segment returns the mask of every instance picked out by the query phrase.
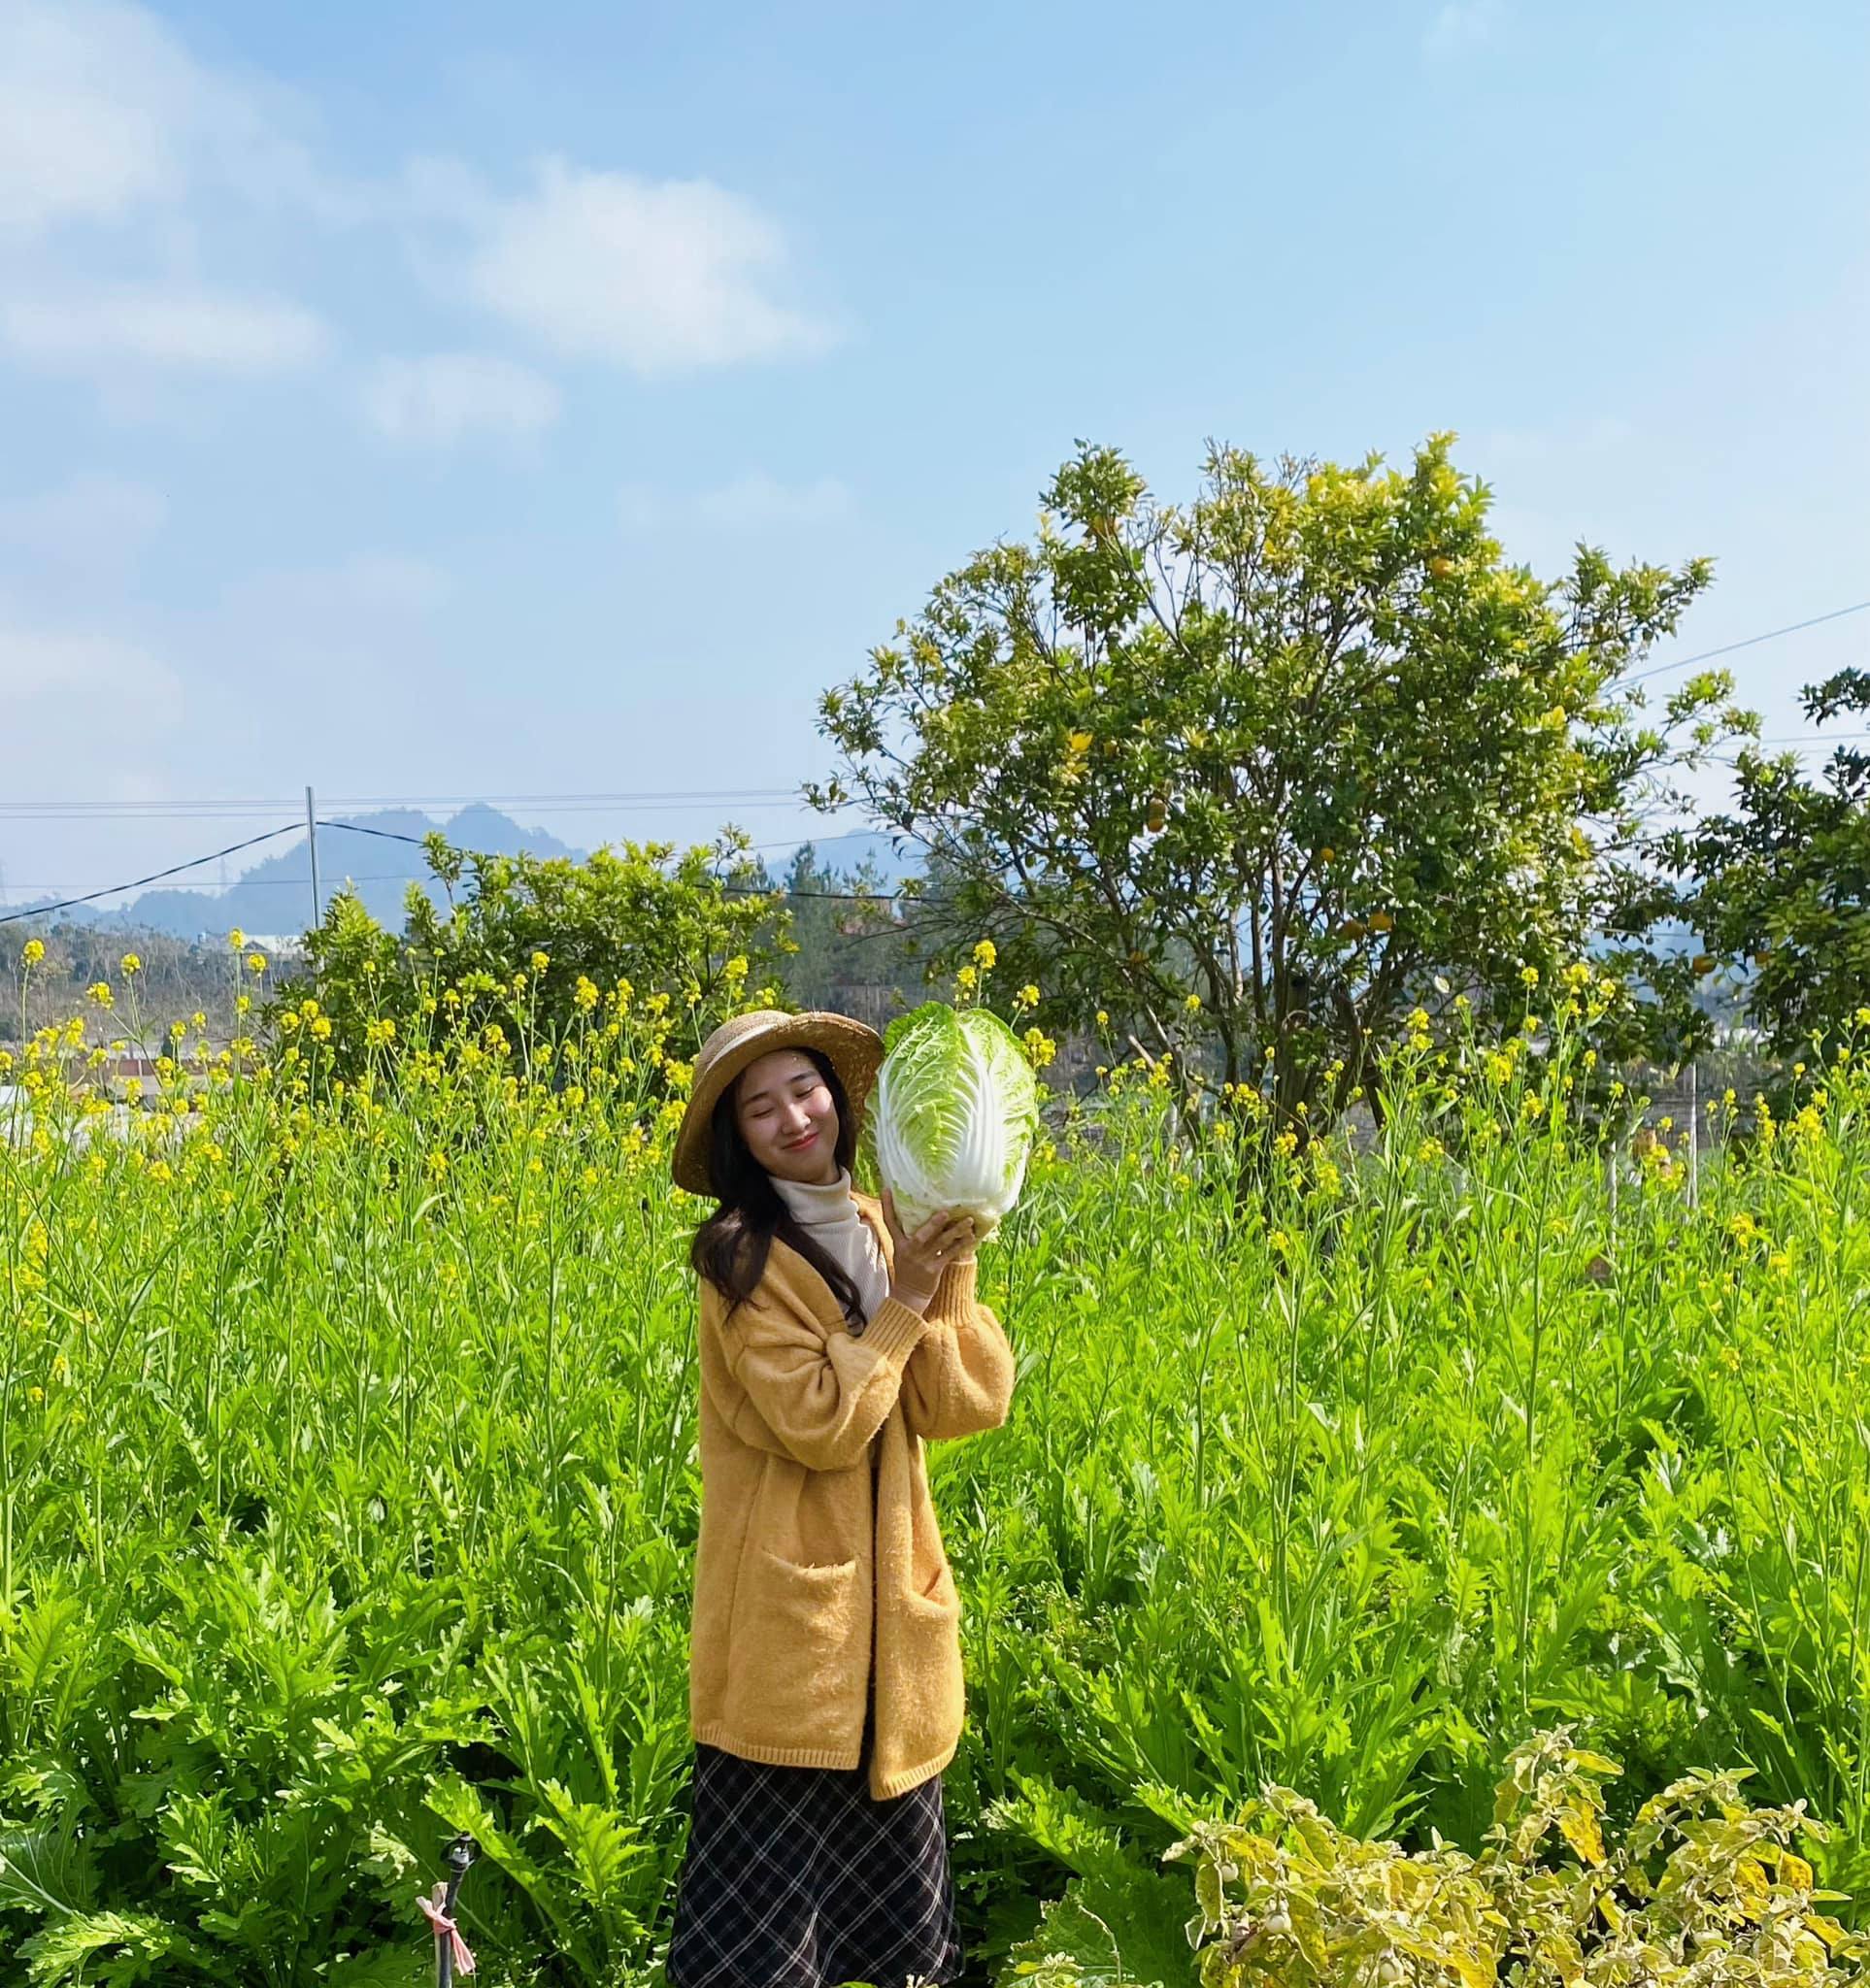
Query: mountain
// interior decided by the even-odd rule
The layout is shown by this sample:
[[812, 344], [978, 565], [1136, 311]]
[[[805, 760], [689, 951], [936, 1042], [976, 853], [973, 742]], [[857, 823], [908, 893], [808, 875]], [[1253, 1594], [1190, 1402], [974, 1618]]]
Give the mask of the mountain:
[[[872, 863], [885, 885], [893, 887], [922, 872], [919, 852], [911, 845], [899, 853], [885, 833], [855, 831], [810, 842], [819, 867], [835, 870], [847, 876], [854, 874], [866, 860]], [[783, 876], [789, 864], [789, 857], [773, 867], [776, 876]]]
[[[523, 828], [496, 809], [475, 803], [442, 822], [414, 810], [392, 809], [322, 822], [318, 831], [319, 887], [324, 903], [349, 880], [372, 916], [388, 929], [400, 931], [405, 921], [404, 899], [411, 880], [422, 882], [438, 905], [444, 893], [430, 876], [418, 842], [425, 834], [439, 830], [452, 845], [484, 853], [583, 859], [585, 852], [561, 843], [543, 830]], [[61, 915], [75, 922], [151, 930], [180, 939], [220, 938], [235, 927], [254, 936], [302, 932], [314, 916], [308, 845], [302, 841], [258, 862], [222, 892], [169, 887], [150, 890], [109, 911], [80, 906]]]

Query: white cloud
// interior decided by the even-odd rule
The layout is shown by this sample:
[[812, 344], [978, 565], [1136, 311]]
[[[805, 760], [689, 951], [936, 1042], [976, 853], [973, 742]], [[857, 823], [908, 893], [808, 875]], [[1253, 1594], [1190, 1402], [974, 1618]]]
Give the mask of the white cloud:
[[11, 625], [0, 618], [0, 703], [26, 736], [51, 736], [66, 728], [80, 730], [98, 717], [100, 705], [114, 717], [166, 725], [176, 721], [180, 682], [169, 666], [136, 646], [109, 636]]
[[124, 0], [0, 0], [0, 231], [33, 234], [72, 221], [118, 222], [148, 208], [179, 202], [193, 188], [212, 185], [260, 207], [290, 204], [333, 221], [353, 216], [357, 195], [315, 168], [306, 149], [284, 128], [304, 116], [298, 98], [263, 80], [214, 70], [196, 61], [152, 12]]
[[1439, 11], [1424, 36], [1424, 49], [1431, 57], [1449, 57], [1461, 50], [1490, 41], [1505, 16], [1502, 0], [1450, 0]]
[[554, 156], [539, 165], [531, 193], [505, 200], [477, 194], [460, 174], [430, 161], [410, 182], [424, 202], [467, 223], [476, 238], [466, 266], [466, 287], [479, 302], [561, 354], [613, 362], [646, 376], [821, 350], [834, 341], [831, 326], [780, 301], [770, 287], [784, 278], [788, 254], [780, 228], [750, 202], [706, 181], [657, 181], [583, 169]]
[[273, 627], [280, 636], [318, 641], [340, 630], [348, 634], [362, 622], [420, 618], [446, 602], [453, 591], [449, 574], [425, 560], [395, 554], [360, 554], [332, 566], [274, 571], [257, 575], [227, 589], [223, 609], [246, 626], [254, 621]]
[[246, 375], [294, 369], [317, 359], [327, 342], [324, 327], [310, 312], [285, 300], [162, 283], [113, 283], [16, 295], [0, 303], [0, 340], [20, 357], [48, 371], [83, 373], [130, 361], [151, 366], [187, 367]]
[[803, 525], [828, 522], [849, 513], [850, 490], [838, 480], [827, 477], [797, 484], [785, 484], [761, 470], [744, 474], [726, 484], [703, 493], [696, 501], [696, 511], [704, 520], [731, 528], [754, 528], [778, 525]]
[[521, 439], [535, 435], [556, 420], [561, 406], [558, 390], [549, 380], [515, 362], [488, 355], [439, 352], [415, 359], [391, 359], [382, 362], [365, 387], [363, 408], [373, 424], [390, 439], [411, 443], [447, 445], [476, 430]]
[[17, 548], [39, 560], [69, 567], [84, 566], [102, 558], [117, 562], [140, 550], [167, 520], [169, 507], [162, 493], [145, 484], [110, 474], [78, 473], [40, 496], [0, 505], [0, 546]]
[[618, 492], [618, 514], [620, 527], [630, 535], [696, 523], [731, 530], [769, 530], [822, 525], [847, 516], [852, 505], [849, 487], [831, 476], [788, 484], [758, 469], [743, 474], [723, 484], [687, 496], [660, 492], [646, 484], [627, 484]]

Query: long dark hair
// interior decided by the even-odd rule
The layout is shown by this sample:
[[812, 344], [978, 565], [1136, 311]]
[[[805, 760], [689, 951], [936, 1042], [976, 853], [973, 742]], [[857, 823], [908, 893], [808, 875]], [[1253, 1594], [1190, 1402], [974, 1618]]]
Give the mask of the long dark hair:
[[[824, 1278], [853, 1333], [860, 1333], [866, 1320], [854, 1279], [797, 1223], [766, 1170], [753, 1158], [739, 1128], [735, 1101], [738, 1079], [716, 1101], [709, 1126], [708, 1167], [712, 1190], [720, 1197], [720, 1206], [696, 1230], [690, 1247], [691, 1267], [728, 1300], [727, 1318], [753, 1294], [764, 1273], [774, 1237], [780, 1238]], [[840, 1169], [851, 1170], [856, 1146], [856, 1128], [844, 1088], [829, 1058], [816, 1048], [797, 1045], [822, 1077], [836, 1109], [838, 1128], [833, 1156]]]

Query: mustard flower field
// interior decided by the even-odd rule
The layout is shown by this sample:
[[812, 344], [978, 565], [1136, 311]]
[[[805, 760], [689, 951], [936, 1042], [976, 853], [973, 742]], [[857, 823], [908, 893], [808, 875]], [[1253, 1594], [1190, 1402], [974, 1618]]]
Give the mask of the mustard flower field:
[[[1556, 1727], [1624, 1770], [1603, 1789], [1612, 1826], [1691, 1769], [1746, 1770], [1749, 1803], [1796, 1803], [1834, 1827], [1779, 1878], [1856, 1896], [1827, 1908], [1854, 1925], [1870, 1893], [1870, 1089], [1852, 1040], [1821, 1045], [1780, 1109], [1717, 1097], [1692, 1186], [1679, 1127], [1627, 1138], [1635, 1108], [1592, 1063], [1588, 977], [1529, 994], [1528, 1031], [1495, 1044], [1417, 1028], [1387, 1074], [1388, 1116], [1375, 1135], [1266, 1142], [1254, 1093], [1219, 1100], [1196, 1143], [1173, 1139], [1167, 1072], [1119, 1062], [1054, 1120], [1020, 1205], [984, 1253], [983, 1281], [1021, 1362], [1008, 1425], [929, 1452], [930, 1478], [963, 1597], [970, 1720], [945, 1788], [972, 1979], [1013, 1979], [1048, 1902], [1070, 1898], [1113, 1934], [1126, 1980], [1192, 1983], [1193, 1873], [1163, 1851], [1287, 1788], [1351, 1837], [1479, 1848], [1515, 1752]], [[186, 1029], [125, 1114], [82, 1090], [93, 1049], [131, 1023], [133, 970], [67, 1028], [41, 1030], [0, 1077], [27, 1096], [0, 1150], [0, 1981], [375, 1985], [431, 1979], [432, 1942], [415, 1905], [460, 1830], [479, 1843], [459, 1910], [487, 1983], [654, 1983], [685, 1832], [687, 1597], [699, 1498], [688, 1231], [702, 1209], [667, 1183], [691, 1032], [668, 1001], [591, 985], [576, 1032], [553, 1045], [463, 1029], [438, 988], [423, 1042], [380, 1033], [363, 1080], [325, 1080], [315, 1002], [270, 1039], [209, 1053]], [[1242, 1192], [1244, 1143], [1265, 1158]]]

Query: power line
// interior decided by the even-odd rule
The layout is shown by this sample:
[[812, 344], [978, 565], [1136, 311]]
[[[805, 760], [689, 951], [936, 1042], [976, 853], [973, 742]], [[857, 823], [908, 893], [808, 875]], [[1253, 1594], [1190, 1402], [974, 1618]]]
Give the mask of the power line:
[[1622, 680], [1636, 682], [1687, 667], [1853, 614], [1870, 610], [1870, 600], [1831, 612], [1633, 674]]
[[[199, 803], [165, 807], [144, 804], [0, 802], [0, 820], [222, 819], [250, 818], [277, 812], [279, 804], [239, 803], [233, 804]], [[584, 797], [538, 802], [499, 796], [484, 806], [525, 811], [527, 814], [602, 813], [639, 810], [695, 811], [727, 808], [750, 811], [806, 807], [799, 795], [774, 792], [770, 798], [733, 796], [656, 799], [630, 796]], [[346, 802], [339, 798], [327, 806], [392, 806], [413, 808], [446, 808], [451, 802]]]
[[[308, 889], [306, 877], [286, 878], [267, 878], [244, 877], [204, 899], [206, 904], [214, 904], [242, 890], [271, 888]], [[405, 873], [373, 873], [346, 876], [347, 884], [383, 881], [425, 881], [431, 879], [423, 875]], [[73, 888], [69, 883], [13, 882], [6, 886], [13, 891], [34, 890], [47, 891]], [[41, 915], [36, 910], [30, 915]]]
[[1802, 745], [1816, 746], [1825, 746], [1833, 744], [1870, 739], [1870, 731], [1860, 730], [1823, 735], [1810, 734], [1777, 735], [1763, 737], [1754, 743], [1765, 745]]
[[27, 910], [0, 914], [0, 924], [12, 923], [24, 918], [38, 918], [123, 891], [138, 888], [203, 866], [219, 858], [297, 830], [299, 824], [291, 823], [137, 879], [119, 883], [52, 904], [34, 907]]
[[[143, 877], [50, 903], [0, 914], [0, 925], [47, 915], [181, 875], [283, 835], [301, 832], [295, 821]], [[317, 826], [424, 846], [426, 839], [356, 823], [318, 818]], [[299, 887], [304, 878], [243, 878], [229, 890], [255, 887]], [[870, 893], [794, 892], [793, 896], [842, 897], [854, 902], [894, 902]], [[347, 880], [418, 882], [428, 880], [423, 876], [384, 873]], [[482, 861], [500, 860], [498, 852], [463, 849], [460, 853]], [[49, 886], [16, 884], [14, 888], [44, 888]]]

